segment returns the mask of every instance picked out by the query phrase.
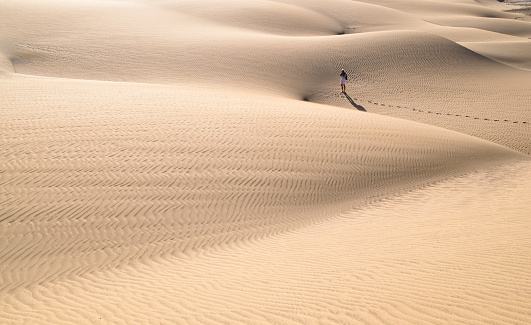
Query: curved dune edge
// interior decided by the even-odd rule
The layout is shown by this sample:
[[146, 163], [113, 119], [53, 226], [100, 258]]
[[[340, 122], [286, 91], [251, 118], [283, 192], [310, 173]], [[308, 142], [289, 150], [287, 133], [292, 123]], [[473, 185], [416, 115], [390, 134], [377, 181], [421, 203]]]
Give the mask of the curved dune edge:
[[519, 41], [517, 42], [480, 42], [460, 43], [464, 46], [476, 52], [498, 61], [522, 69], [531, 70], [531, 58], [525, 53], [531, 53], [531, 42], [527, 41]]

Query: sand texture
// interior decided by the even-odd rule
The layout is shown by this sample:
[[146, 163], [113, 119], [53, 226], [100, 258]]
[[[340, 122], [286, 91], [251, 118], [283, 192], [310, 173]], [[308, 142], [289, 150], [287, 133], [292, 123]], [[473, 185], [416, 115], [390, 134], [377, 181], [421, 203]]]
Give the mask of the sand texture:
[[[360, 1], [274, 0], [0, 0], [0, 324], [531, 324], [531, 24], [522, 3], [490, 0], [368, 0]], [[345, 94], [340, 92], [339, 74], [342, 68], [350, 75]]]

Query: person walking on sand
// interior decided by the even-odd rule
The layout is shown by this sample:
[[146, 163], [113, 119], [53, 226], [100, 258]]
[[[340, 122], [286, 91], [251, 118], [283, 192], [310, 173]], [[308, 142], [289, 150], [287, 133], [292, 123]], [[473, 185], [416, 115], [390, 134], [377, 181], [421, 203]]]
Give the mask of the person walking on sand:
[[343, 93], [346, 92], [346, 82], [348, 78], [348, 77], [343, 68], [340, 74], [340, 79], [341, 89]]

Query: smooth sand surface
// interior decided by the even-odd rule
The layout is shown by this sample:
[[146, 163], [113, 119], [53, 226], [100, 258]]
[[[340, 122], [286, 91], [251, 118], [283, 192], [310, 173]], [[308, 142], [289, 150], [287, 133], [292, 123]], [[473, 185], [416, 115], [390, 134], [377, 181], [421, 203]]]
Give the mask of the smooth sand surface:
[[[0, 307], [0, 324], [527, 324], [531, 323], [531, 157], [531, 19], [518, 3], [501, 4], [493, 0], [413, 1], [203, 0], [45, 0], [4, 0], [0, 1]], [[342, 68], [350, 75], [346, 93], [340, 93], [339, 74]]]

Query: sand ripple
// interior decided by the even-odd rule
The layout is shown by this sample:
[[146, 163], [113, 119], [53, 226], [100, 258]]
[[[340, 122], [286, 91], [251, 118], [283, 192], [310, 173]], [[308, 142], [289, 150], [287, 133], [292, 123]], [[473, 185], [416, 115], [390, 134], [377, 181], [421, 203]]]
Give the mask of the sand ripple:
[[[376, 324], [531, 323], [529, 236], [530, 122], [529, 17], [502, 11], [497, 1], [398, 1], [217, 0], [183, 1], [4, 0], [0, 6], [0, 299], [0, 323], [75, 324], [83, 323], [246, 324]], [[350, 73], [346, 93], [339, 93], [338, 74], [343, 67]]]

